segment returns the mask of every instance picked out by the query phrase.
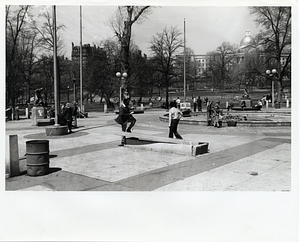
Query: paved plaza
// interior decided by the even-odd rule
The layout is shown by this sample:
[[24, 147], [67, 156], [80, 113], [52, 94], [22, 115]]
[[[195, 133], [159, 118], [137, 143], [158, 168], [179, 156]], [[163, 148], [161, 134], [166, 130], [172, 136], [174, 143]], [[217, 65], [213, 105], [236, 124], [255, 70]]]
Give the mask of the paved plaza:
[[[209, 152], [198, 156], [192, 156], [180, 151], [186, 149], [185, 145], [171, 144], [136, 145], [119, 147], [120, 137], [114, 134], [120, 132], [120, 126], [113, 121], [117, 114], [111, 113], [90, 112], [88, 118], [78, 119], [78, 128], [74, 129], [74, 133], [63, 136], [46, 136], [45, 127], [32, 126], [30, 118], [6, 122], [6, 136], [14, 134], [18, 136], [21, 175], [5, 179], [5, 190], [10, 191], [14, 190], [27, 191], [278, 191], [287, 192], [292, 190], [292, 163], [291, 126], [261, 127], [250, 127], [239, 125], [232, 127], [225, 126], [220, 129], [204, 125], [179, 124], [179, 133], [186, 139], [199, 142], [209, 142]], [[34, 177], [26, 175], [26, 140], [45, 139], [49, 140], [50, 159], [50, 171], [48, 175]], [[167, 112], [161, 109], [153, 110], [148, 109], [142, 114], [135, 114], [137, 122], [133, 132], [138, 132], [159, 137], [168, 137], [168, 123], [158, 119]], [[267, 116], [273, 111], [285, 113], [282, 117], [284, 122], [290, 120], [290, 109], [283, 108], [279, 110], [269, 109]]]

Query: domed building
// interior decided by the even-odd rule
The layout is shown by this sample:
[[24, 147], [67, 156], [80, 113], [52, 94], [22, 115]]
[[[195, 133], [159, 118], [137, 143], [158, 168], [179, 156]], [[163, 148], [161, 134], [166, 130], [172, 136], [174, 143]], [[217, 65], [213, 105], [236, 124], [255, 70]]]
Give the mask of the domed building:
[[256, 43], [253, 37], [251, 36], [250, 31], [246, 31], [246, 34], [244, 38], [242, 38], [241, 42], [240, 40], [240, 45], [239, 49], [242, 50], [246, 50], [248, 53], [248, 51], [256, 48]]
[[238, 50], [235, 54], [237, 59], [237, 63], [240, 64], [244, 61], [247, 55], [249, 59], [249, 55], [251, 56], [256, 53], [259, 53], [256, 51], [258, 51], [256, 47], [257, 47], [257, 44], [254, 38], [251, 36], [250, 31], [246, 31], [246, 32], [245, 36], [241, 39], [240, 44]]

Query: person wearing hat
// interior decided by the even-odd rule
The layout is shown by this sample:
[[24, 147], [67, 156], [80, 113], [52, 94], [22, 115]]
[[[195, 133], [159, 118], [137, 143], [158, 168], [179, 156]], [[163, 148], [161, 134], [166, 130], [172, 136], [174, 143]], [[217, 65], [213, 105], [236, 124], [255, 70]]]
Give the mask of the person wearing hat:
[[[125, 132], [131, 132], [132, 129], [136, 122], [136, 119], [132, 116], [133, 112], [130, 111], [129, 104], [129, 99], [124, 99], [119, 111], [119, 114], [115, 121], [122, 126], [122, 131]], [[122, 136], [121, 142], [120, 146], [124, 146], [125, 142], [125, 136]], [[127, 124], [130, 123], [129, 127], [127, 129]]]

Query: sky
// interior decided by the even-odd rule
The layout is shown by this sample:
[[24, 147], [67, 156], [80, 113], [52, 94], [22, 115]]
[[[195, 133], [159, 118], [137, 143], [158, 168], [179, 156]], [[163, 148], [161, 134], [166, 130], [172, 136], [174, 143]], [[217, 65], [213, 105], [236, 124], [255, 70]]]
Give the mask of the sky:
[[[251, 15], [247, 6], [188, 6], [190, 5], [176, 6], [169, 5], [165, 6], [159, 6], [157, 5], [152, 7], [152, 12], [140, 24], [134, 23], [132, 30], [132, 40], [141, 50], [144, 53], [151, 57], [150, 44], [152, 37], [161, 32], [164, 28], [177, 27], [182, 33], [182, 40], [184, 31], [184, 23], [185, 21], [186, 46], [192, 49], [196, 55], [205, 54], [210, 51], [213, 51], [224, 42], [228, 42], [232, 44], [239, 44], [248, 29], [253, 37], [261, 29], [255, 24], [254, 20], [255, 16]], [[113, 31], [107, 24], [108, 20], [114, 16], [117, 6], [98, 5], [82, 5], [82, 44], [100, 45], [101, 40], [114, 37]], [[65, 57], [71, 57], [71, 45], [72, 41], [76, 45], [80, 45], [80, 7], [72, 5], [59, 5], [56, 7], [57, 15], [56, 13], [57, 25], [64, 24], [66, 28], [61, 34], [63, 38], [65, 47]], [[42, 6], [35, 7], [35, 14], [42, 10]]]

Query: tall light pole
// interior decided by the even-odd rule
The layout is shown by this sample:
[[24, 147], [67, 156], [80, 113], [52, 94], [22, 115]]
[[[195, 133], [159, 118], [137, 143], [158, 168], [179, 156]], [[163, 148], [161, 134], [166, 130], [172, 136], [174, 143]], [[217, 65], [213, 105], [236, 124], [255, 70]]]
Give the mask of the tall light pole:
[[59, 106], [58, 99], [58, 92], [57, 73], [57, 45], [56, 26], [56, 7], [57, 6], [53, 5], [53, 9], [52, 13], [53, 17], [53, 54], [54, 72], [54, 89], [55, 107], [55, 126], [59, 126], [58, 119]]
[[186, 36], [185, 25], [185, 18], [184, 20], [184, 64], [183, 62], [184, 66], [184, 103], [186, 100], [186, 57], [185, 59], [186, 53], [186, 41], [185, 34]]
[[277, 70], [276, 69], [272, 69], [272, 71], [268, 70], [267, 69], [266, 74], [271, 78], [272, 84], [272, 107], [274, 107], [274, 79], [275, 75], [277, 72]]
[[116, 75], [119, 80], [120, 84], [119, 95], [120, 105], [121, 107], [122, 97], [122, 91], [123, 83], [122, 83], [125, 78], [127, 77], [127, 73], [125, 72], [121, 74], [120, 72], [117, 72]]
[[81, 69], [83, 69], [82, 65], [83, 67], [83, 62], [82, 58], [83, 60], [82, 53], [82, 6], [80, 6], [80, 110], [81, 112], [85, 111], [83, 109], [83, 79], [82, 81], [83, 77], [83, 70]]

